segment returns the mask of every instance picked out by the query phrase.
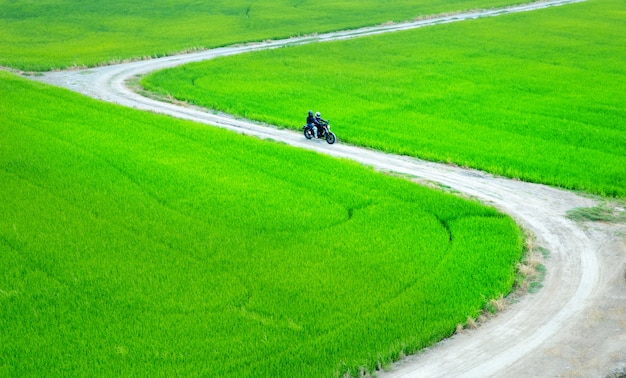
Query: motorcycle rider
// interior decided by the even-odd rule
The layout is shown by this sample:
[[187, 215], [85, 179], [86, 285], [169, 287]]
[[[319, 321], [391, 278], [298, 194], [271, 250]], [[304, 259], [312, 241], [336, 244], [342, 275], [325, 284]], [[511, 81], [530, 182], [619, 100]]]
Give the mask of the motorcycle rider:
[[[307, 126], [312, 129], [314, 134], [315, 138], [317, 138], [317, 128], [316, 123], [317, 123], [312, 110], [309, 110], [306, 122]], [[319, 113], [320, 112], [316, 113], [319, 114]]]
[[[315, 124], [319, 129], [323, 130], [323, 126], [327, 124], [327, 123], [328, 122], [321, 118], [321, 115], [319, 111], [315, 113]], [[316, 137], [317, 139], [317, 134]]]

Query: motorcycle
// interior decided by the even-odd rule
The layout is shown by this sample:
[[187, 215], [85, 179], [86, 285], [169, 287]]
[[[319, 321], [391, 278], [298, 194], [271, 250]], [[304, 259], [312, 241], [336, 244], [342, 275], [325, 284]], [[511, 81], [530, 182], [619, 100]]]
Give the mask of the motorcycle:
[[[326, 140], [328, 144], [332, 144], [336, 142], [336, 137], [334, 133], [330, 131], [329, 121], [322, 121], [320, 125], [317, 126], [318, 132], [317, 138]], [[314, 132], [312, 128], [308, 125], [303, 125], [303, 132], [306, 139], [310, 139], [314, 138]]]

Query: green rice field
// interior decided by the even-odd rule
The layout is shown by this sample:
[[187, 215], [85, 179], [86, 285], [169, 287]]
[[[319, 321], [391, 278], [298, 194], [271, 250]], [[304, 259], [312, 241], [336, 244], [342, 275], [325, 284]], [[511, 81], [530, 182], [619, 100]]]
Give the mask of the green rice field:
[[213, 109], [296, 129], [301, 128], [308, 109], [319, 110], [331, 123], [340, 141], [396, 153], [475, 168], [513, 178], [609, 196], [626, 197], [626, 47], [626, 9], [622, 0], [591, 0], [586, 2], [542, 10], [463, 22], [347, 41], [309, 45], [223, 58], [158, 72], [144, 79], [143, 84], [150, 90]]
[[[489, 300], [509, 293], [517, 278], [514, 270], [523, 253], [523, 235], [512, 219], [492, 208], [379, 173], [358, 164], [206, 126], [111, 105], [0, 71], [0, 282], [0, 377], [83, 376], [355, 377], [376, 370], [451, 335], [457, 327], [489, 308]], [[299, 130], [309, 109], [322, 111], [342, 142], [475, 168], [519, 179], [617, 197], [626, 196], [626, 9], [619, 0], [589, 0], [584, 3], [354, 40], [279, 49], [189, 65], [148, 76], [142, 83], [151, 90], [199, 105]], [[221, 1], [157, 0], [149, 4], [138, 1], [0, 1], [0, 65], [31, 71], [96, 65], [240, 43], [343, 29], [471, 9], [512, 5], [508, 0], [461, 0], [332, 2], [327, 0]]]
[[478, 315], [490, 300], [510, 291], [515, 279], [514, 267], [523, 253], [521, 232], [510, 218], [489, 207], [415, 185], [404, 179], [385, 176], [360, 165], [214, 128], [107, 104], [0, 71], [0, 272], [0, 376], [30, 377], [51, 376], [340, 376], [373, 370], [452, 334], [456, 325]]
[[79, 2], [68, 0], [26, 1], [0, 0], [0, 65], [26, 70], [42, 71], [77, 66], [94, 66], [99, 64], [167, 55], [177, 52], [208, 48], [249, 41], [256, 41], [351, 28], [393, 21], [406, 20], [422, 16], [468, 9], [497, 7], [518, 3], [511, 0], [430, 0], [417, 3], [411, 0], [396, 0], [392, 2], [377, 0], [344, 1], [318, 0], [259, 0], [255, 1], [227, 0], [198, 1], [192, 0], [156, 0], [149, 2], [141, 0], [84, 0]]

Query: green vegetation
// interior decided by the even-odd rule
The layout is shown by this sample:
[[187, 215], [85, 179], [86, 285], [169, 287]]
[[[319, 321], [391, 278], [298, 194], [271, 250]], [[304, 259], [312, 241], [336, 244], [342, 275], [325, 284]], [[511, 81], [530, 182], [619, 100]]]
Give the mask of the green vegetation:
[[341, 42], [301, 46], [219, 59], [156, 73], [142, 81], [151, 90], [204, 106], [292, 128], [299, 128], [309, 107], [319, 110], [330, 119], [340, 140], [391, 152], [471, 167], [510, 177], [610, 196], [626, 197], [626, 11], [621, 0], [592, 0], [587, 2], [537, 11], [451, 24]]
[[326, 0], [245, 0], [215, 0], [207, 1], [185, 0], [155, 0], [148, 2], [141, 0], [84, 0], [79, 2], [68, 0], [26, 1], [0, 0], [0, 64], [26, 70], [46, 70], [71, 66], [90, 66], [134, 58], [161, 56], [173, 53], [249, 41], [255, 41], [352, 28], [386, 22], [411, 19], [421, 16], [469, 9], [499, 7], [519, 2], [510, 0], [431, 0], [417, 3], [413, 0], [396, 0], [392, 2], [381, 0], [338, 1]]
[[0, 72], [0, 272], [0, 376], [191, 376], [328, 376], [357, 373], [360, 367], [371, 370], [451, 334], [467, 317], [476, 317], [489, 300], [509, 291], [515, 279], [514, 267], [522, 252], [521, 232], [510, 218], [479, 204], [417, 186], [407, 180], [385, 176], [357, 164], [184, 121], [107, 104]]
[[576, 208], [568, 211], [567, 214], [568, 218], [578, 221], [597, 221], [615, 223], [626, 223], [626, 204], [620, 201], [616, 202], [608, 202], [604, 201], [595, 207], [585, 208]]

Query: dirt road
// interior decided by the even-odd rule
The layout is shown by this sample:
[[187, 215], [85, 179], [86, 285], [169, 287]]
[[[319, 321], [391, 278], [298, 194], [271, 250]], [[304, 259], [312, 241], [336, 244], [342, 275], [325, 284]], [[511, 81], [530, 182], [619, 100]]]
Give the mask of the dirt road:
[[284, 130], [198, 109], [160, 102], [140, 96], [126, 86], [127, 79], [152, 71], [185, 63], [281, 46], [343, 39], [477, 18], [564, 4], [573, 1], [554, 1], [490, 11], [480, 11], [413, 22], [211, 50], [192, 54], [77, 71], [51, 72], [33, 79], [65, 87], [98, 99], [229, 129], [261, 138], [277, 140], [302, 148], [312, 149], [332, 156], [352, 159], [380, 170], [396, 172], [441, 184], [492, 205], [509, 214], [535, 235], [539, 244], [551, 253], [544, 264], [547, 270], [542, 289], [534, 294], [528, 294], [495, 317], [474, 330], [457, 335], [415, 356], [408, 357], [380, 377], [603, 377], [618, 371], [626, 372], [626, 248], [624, 244], [625, 226], [600, 223], [578, 224], [565, 218], [566, 211], [573, 208], [595, 206], [594, 200], [555, 188], [495, 177], [481, 172], [391, 155], [339, 143], [331, 146], [321, 141], [308, 141], [298, 132]]

